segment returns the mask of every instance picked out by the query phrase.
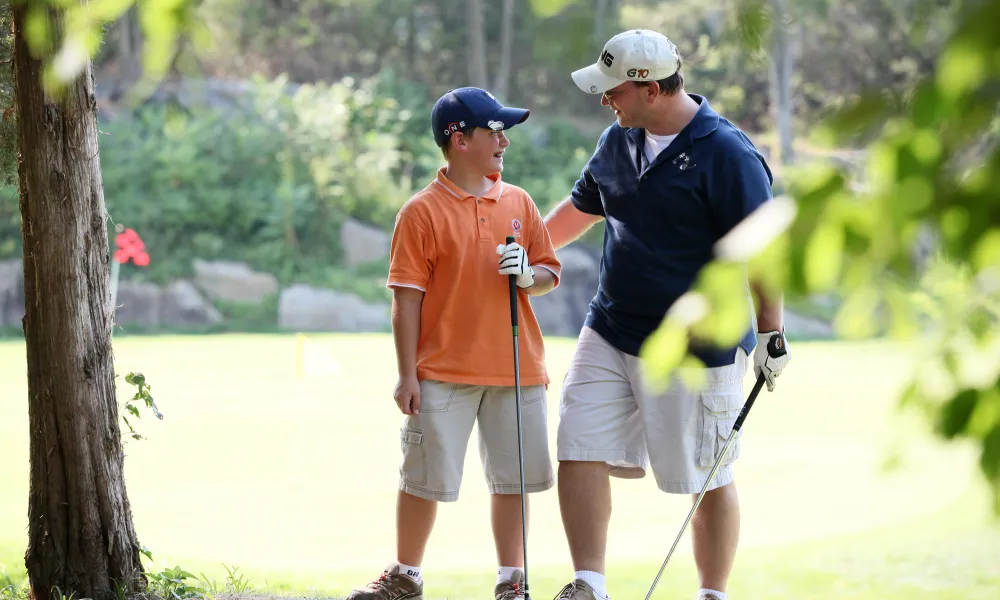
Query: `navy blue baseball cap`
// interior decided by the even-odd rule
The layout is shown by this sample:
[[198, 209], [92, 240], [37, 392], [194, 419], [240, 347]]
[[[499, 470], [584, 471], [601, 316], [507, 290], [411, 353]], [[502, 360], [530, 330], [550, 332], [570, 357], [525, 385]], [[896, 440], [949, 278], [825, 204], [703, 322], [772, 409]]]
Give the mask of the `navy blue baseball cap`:
[[474, 87], [464, 87], [449, 91], [436, 102], [432, 110], [431, 117], [435, 140], [440, 146], [448, 139], [451, 133], [470, 126], [487, 128], [496, 131], [510, 128], [526, 120], [530, 113], [528, 109], [505, 107], [488, 91]]

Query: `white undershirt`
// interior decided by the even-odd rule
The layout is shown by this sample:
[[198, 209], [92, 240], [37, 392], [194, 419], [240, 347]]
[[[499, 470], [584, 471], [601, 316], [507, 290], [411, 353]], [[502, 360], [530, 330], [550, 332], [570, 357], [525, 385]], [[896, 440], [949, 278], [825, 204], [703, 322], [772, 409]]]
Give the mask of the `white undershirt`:
[[662, 150], [666, 148], [672, 142], [676, 135], [655, 135], [646, 131], [645, 136], [645, 143], [644, 152], [649, 164], [651, 164]]

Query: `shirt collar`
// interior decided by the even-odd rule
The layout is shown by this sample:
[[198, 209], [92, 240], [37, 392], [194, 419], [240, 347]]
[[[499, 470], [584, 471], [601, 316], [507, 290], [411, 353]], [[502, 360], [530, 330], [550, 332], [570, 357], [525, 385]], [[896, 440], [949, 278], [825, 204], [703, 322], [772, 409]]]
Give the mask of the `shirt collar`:
[[[717, 130], [719, 124], [720, 116], [711, 106], [704, 96], [688, 93], [689, 97], [699, 104], [698, 110], [692, 119], [681, 131], [669, 147], [681, 149], [690, 145], [696, 140], [707, 136]], [[640, 128], [631, 128], [626, 131], [635, 144], [641, 148], [645, 137], [645, 130]]]
[[[475, 197], [455, 184], [445, 175], [446, 167], [440, 167], [437, 173], [435, 183], [443, 187], [450, 194], [458, 199], [463, 200]], [[504, 190], [504, 183], [501, 179], [500, 173], [496, 173], [487, 176], [487, 178], [494, 182], [493, 186], [481, 197], [483, 198], [498, 201]]]

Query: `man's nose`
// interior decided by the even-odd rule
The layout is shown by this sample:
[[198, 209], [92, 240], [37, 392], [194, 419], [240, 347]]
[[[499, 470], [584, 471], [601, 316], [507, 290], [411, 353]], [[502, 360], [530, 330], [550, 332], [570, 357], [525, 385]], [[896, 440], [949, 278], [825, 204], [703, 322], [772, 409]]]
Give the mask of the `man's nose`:
[[610, 106], [610, 101], [607, 95], [608, 94], [602, 94], [601, 97], [601, 105], [604, 106]]

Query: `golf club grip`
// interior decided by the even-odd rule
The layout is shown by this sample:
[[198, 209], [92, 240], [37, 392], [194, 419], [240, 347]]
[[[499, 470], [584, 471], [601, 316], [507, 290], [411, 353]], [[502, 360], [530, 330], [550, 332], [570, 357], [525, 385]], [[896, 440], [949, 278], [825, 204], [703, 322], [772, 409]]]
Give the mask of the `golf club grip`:
[[735, 432], [739, 431], [751, 408], [766, 381], [764, 374], [762, 373], [756, 381], [751, 393], [744, 405], [734, 425], [733, 430]]
[[[511, 322], [516, 332], [518, 326], [517, 305], [517, 298], [516, 275], [508, 275], [509, 285], [510, 306], [511, 316]], [[510, 244], [515, 242], [515, 238], [512, 236], [506, 236], [506, 243]]]

